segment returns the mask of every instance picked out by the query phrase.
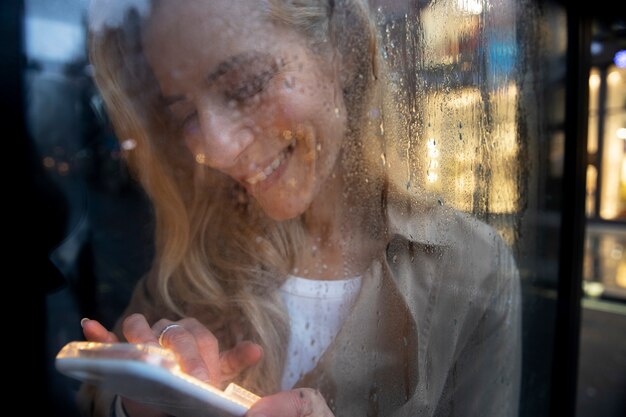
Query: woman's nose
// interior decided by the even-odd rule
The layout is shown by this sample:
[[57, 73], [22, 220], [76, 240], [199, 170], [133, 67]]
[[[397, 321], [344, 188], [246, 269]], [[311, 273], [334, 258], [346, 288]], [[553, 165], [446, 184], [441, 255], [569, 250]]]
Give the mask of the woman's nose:
[[220, 169], [228, 168], [234, 165], [238, 158], [246, 148], [254, 139], [252, 129], [244, 123], [243, 117], [235, 110], [229, 111], [221, 109], [217, 111], [208, 109], [204, 109], [199, 113], [201, 130], [203, 135], [204, 147], [206, 150], [206, 163], [213, 168]]

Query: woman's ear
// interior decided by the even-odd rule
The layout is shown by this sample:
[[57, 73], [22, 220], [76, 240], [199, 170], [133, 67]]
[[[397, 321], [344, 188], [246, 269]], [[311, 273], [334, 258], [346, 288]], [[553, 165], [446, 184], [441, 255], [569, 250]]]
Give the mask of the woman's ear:
[[206, 160], [206, 156], [202, 148], [201, 144], [194, 140], [189, 138], [185, 138], [184, 141], [185, 146], [191, 154], [196, 162], [199, 164], [205, 164]]

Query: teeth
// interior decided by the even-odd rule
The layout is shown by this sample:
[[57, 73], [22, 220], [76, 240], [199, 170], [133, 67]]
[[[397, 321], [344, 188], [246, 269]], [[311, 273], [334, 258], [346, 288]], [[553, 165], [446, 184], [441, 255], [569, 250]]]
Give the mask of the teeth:
[[285, 152], [283, 152], [275, 159], [263, 170], [259, 172], [251, 177], [246, 179], [249, 184], [253, 185], [266, 179], [278, 168], [285, 157]]
[[254, 175], [246, 179], [245, 181], [250, 184], [253, 185], [262, 181], [266, 179], [278, 168], [287, 156], [288, 154], [292, 152], [295, 146], [295, 140], [293, 140], [286, 149], [285, 149], [264, 169], [258, 172]]

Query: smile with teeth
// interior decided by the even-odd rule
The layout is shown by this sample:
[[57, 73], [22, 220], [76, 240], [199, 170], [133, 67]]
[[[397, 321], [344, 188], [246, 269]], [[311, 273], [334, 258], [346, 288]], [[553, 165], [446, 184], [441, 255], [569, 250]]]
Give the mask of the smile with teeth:
[[294, 145], [292, 144], [286, 148], [267, 166], [262, 170], [250, 177], [245, 179], [248, 184], [253, 185], [265, 180], [281, 165], [288, 155], [293, 149]]

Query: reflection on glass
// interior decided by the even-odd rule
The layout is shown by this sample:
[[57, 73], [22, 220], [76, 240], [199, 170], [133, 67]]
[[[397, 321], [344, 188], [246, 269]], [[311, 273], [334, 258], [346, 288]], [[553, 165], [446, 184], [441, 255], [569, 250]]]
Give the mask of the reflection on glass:
[[[626, 133], [626, 104], [623, 99], [626, 95], [626, 69], [610, 66], [602, 71], [596, 68], [591, 71], [589, 82], [590, 90], [589, 132], [588, 151], [591, 163], [596, 167], [598, 176], [592, 181], [588, 180], [587, 194], [595, 201], [597, 198], [598, 206], [588, 204], [589, 215], [593, 217], [597, 215], [604, 220], [626, 220], [626, 214], [626, 155]], [[606, 91], [604, 95], [599, 94], [603, 84]], [[600, 130], [603, 134], [602, 138], [597, 138]], [[604, 102], [598, 102], [602, 98]]]
[[585, 293], [593, 297], [600, 296], [621, 299], [625, 299], [624, 284], [625, 259], [623, 255], [624, 241], [623, 221], [626, 217], [626, 70], [612, 65], [592, 68], [589, 81], [590, 100], [588, 148], [589, 162], [587, 169], [587, 215], [589, 220], [585, 245], [584, 275]]
[[[609, 299], [622, 300], [626, 299], [626, 232], [620, 228], [603, 225], [588, 225], [585, 246], [584, 275], [587, 296], [602, 296]], [[597, 292], [593, 294], [593, 288], [598, 288]]]
[[624, 171], [623, 166], [626, 161], [626, 140], [620, 137], [620, 129], [626, 128], [626, 69], [620, 69], [613, 66], [608, 69], [607, 76], [607, 96], [605, 126], [604, 147], [602, 170], [603, 182], [601, 192], [600, 217], [607, 219], [621, 219], [626, 220], [626, 195], [624, 191], [626, 187], [626, 176], [623, 175]]

